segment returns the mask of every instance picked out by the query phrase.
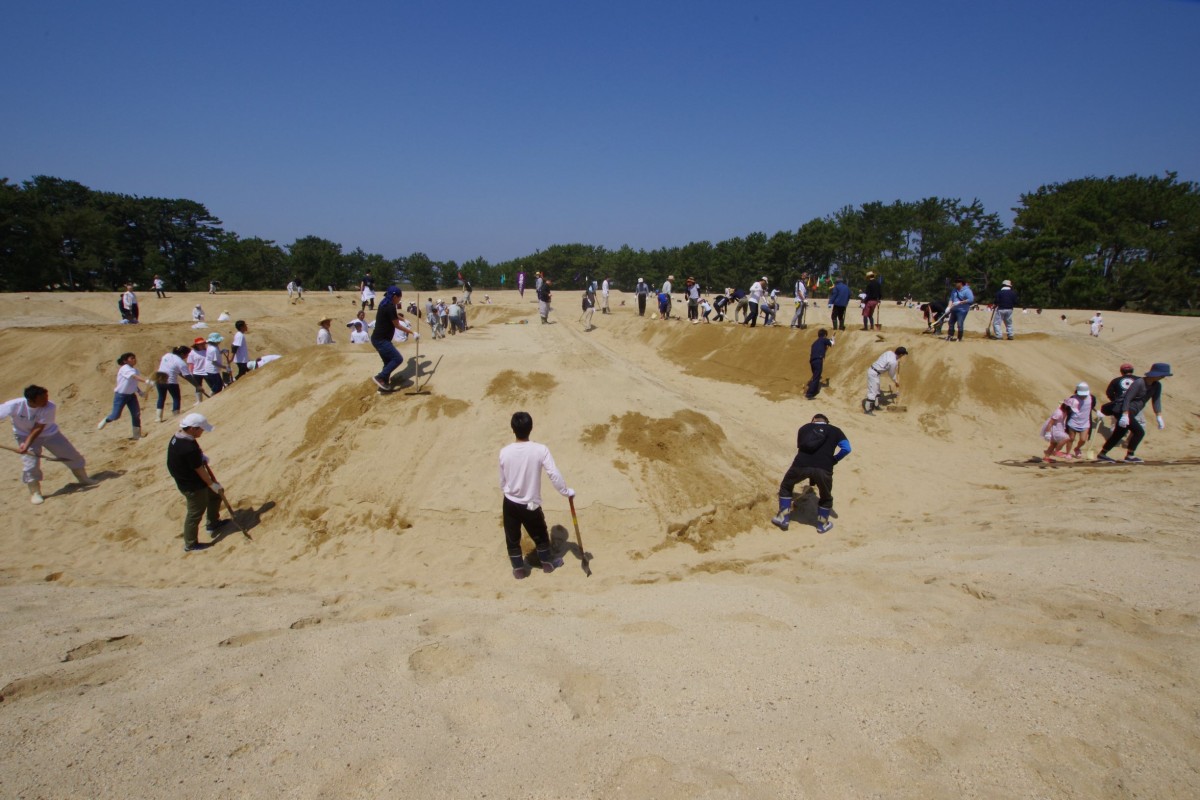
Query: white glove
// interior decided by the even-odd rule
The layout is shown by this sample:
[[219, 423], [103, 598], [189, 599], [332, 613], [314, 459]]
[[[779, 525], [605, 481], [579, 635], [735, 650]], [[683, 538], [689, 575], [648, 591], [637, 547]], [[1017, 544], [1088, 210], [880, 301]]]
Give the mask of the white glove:
[[573, 489], [569, 488], [568, 487], [566, 495], [568, 498], [572, 498], [575, 496], [575, 492]]
[[831, 345], [835, 345], [836, 343], [835, 339], [831, 337], [830, 339], [830, 343]]
[[418, 333], [414, 333], [413, 336], [415, 340], [419, 340], [420, 338], [420, 334]]
[[1165, 421], [1161, 415], [1157, 415], [1156, 419], [1157, 421], [1157, 426], [1159, 430], [1163, 430], [1165, 427]]
[[1129, 426], [1130, 422], [1130, 417], [1127, 412], [1122, 414], [1118, 422], [1118, 426], [1124, 428]]
[[223, 494], [223, 486], [216, 482], [212, 482], [214, 483], [209, 484], [209, 489], [217, 494]]

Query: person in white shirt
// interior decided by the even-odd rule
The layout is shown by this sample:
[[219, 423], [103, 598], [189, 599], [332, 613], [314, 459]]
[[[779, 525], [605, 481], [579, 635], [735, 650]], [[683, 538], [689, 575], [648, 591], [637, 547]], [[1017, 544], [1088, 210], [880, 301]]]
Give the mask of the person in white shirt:
[[760, 305], [764, 300], [768, 279], [764, 276], [761, 280], [753, 283], [748, 293], [747, 298], [749, 305], [748, 313], [746, 318], [741, 324], [747, 324], [752, 328], [756, 327], [757, 320], [759, 315]]
[[156, 275], [153, 278], [153, 287], [156, 293], [156, 298], [161, 299], [165, 298], [165, 285], [160, 276]]
[[319, 345], [325, 345], [334, 344], [330, 328], [331, 318], [324, 318], [319, 323], [319, 328], [317, 334], [316, 343]]
[[157, 392], [156, 421], [162, 423], [164, 414], [165, 400], [168, 394], [172, 399], [172, 415], [178, 415], [180, 411], [181, 399], [179, 384], [180, 377], [188, 374], [189, 369], [185, 359], [191, 353], [188, 347], [177, 347], [163, 355], [155, 375], [155, 384]]
[[447, 313], [450, 324], [450, 334], [455, 335], [456, 333], [465, 331], [465, 326], [463, 322], [463, 315], [464, 311], [462, 307], [459, 303], [457, 297], [452, 297], [451, 302], [447, 309]]
[[237, 373], [234, 379], [242, 377], [248, 370], [247, 364], [249, 361], [248, 348], [248, 344], [246, 336], [248, 329], [247, 323], [243, 320], [239, 320], [235, 322], [235, 333], [232, 344], [233, 348], [233, 360], [237, 367]]
[[1103, 319], [1101, 313], [1099, 311], [1089, 320], [1090, 330], [1090, 335], [1098, 338], [1103, 327]]
[[137, 359], [135, 354], [128, 352], [121, 355], [116, 362], [119, 367], [111, 412], [97, 423], [97, 430], [102, 430], [106, 425], [119, 419], [124, 408], [128, 407], [131, 415], [132, 427], [131, 439], [138, 440], [142, 438], [140, 408], [138, 396], [144, 394], [138, 386], [139, 382], [146, 384], [151, 382], [142, 376], [136, 367]]
[[528, 576], [529, 570], [523, 555], [520, 542], [522, 527], [534, 542], [544, 572], [548, 573], [563, 565], [562, 558], [553, 555], [544, 513], [541, 507], [541, 474], [543, 469], [555, 488], [564, 496], [570, 498], [575, 496], [575, 492], [567, 487], [547, 447], [529, 440], [533, 425], [532, 417], [526, 412], [520, 411], [513, 414], [510, 424], [517, 441], [502, 448], [499, 457], [500, 487], [504, 497], [502, 515], [506, 543], [514, 578], [521, 579]]
[[794, 296], [795, 310], [793, 318], [790, 324], [791, 328], [801, 328], [805, 327], [804, 323], [807, 295], [807, 274], [802, 274], [795, 284]]
[[87, 475], [84, 458], [61, 432], [56, 423], [56, 407], [49, 399], [48, 390], [41, 386], [31, 385], [25, 389], [22, 397], [0, 404], [0, 419], [11, 418], [17, 450], [22, 456], [22, 481], [28, 488], [31, 503], [38, 506], [45, 501], [41, 493], [41, 482], [43, 475], [41, 468], [41, 458], [43, 446], [71, 470], [80, 484], [86, 486], [95, 485], [95, 481]]
[[908, 354], [907, 348], [901, 346], [892, 351], [886, 351], [868, 368], [867, 379], [867, 396], [863, 403], [864, 413], [871, 413], [878, 407], [877, 402], [880, 392], [880, 375], [884, 373], [888, 374], [895, 388], [899, 389], [900, 383], [898, 377], [899, 359]]
[[672, 303], [671, 294], [673, 287], [672, 283], [675, 279], [675, 275], [668, 275], [661, 288], [660, 294], [666, 294], [667, 296], [666, 311], [662, 318], [665, 319], [669, 319], [671, 310]]
[[369, 333], [375, 326], [375, 321], [367, 319], [364, 311], [359, 310], [356, 314], [355, 318], [346, 323], [346, 328], [353, 330], [355, 323], [362, 323], [364, 331]]
[[192, 351], [188, 356], [186, 360], [188, 364], [193, 385], [196, 390], [196, 403], [201, 402], [204, 396], [203, 384], [207, 383], [212, 394], [221, 392], [222, 384], [218, 372], [208, 357], [208, 344], [206, 340], [198, 337], [194, 341]]
[[232, 381], [228, 350], [222, 350], [219, 346], [224, 337], [219, 333], [213, 332], [207, 337], [205, 355], [210, 364], [211, 369], [209, 374], [213, 375], [215, 379], [208, 379], [212, 394], [219, 393], [227, 383]]
[[121, 300], [122, 314], [125, 320], [131, 324], [137, 324], [139, 320], [139, 310], [136, 295], [133, 291], [133, 284], [127, 283]]
[[355, 344], [368, 343], [370, 340], [370, 334], [364, 329], [361, 321], [355, 320], [350, 335], [350, 343]]
[[610, 306], [609, 302], [610, 294], [610, 282], [608, 277], [605, 277], [602, 283], [601, 290], [601, 314], [610, 314]]

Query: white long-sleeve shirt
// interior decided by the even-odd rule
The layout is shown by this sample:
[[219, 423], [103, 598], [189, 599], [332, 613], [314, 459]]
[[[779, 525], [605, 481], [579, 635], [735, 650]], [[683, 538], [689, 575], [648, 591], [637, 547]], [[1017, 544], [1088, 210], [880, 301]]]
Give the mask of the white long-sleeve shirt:
[[501, 450], [499, 458], [500, 487], [506, 498], [519, 504], [541, 506], [541, 470], [544, 469], [553, 486], [565, 497], [568, 493], [568, 489], [546, 445], [529, 441], [519, 441], [508, 445]]
[[882, 354], [871, 366], [874, 371], [881, 374], [887, 372], [893, 381], [897, 379], [898, 365], [898, 358], [895, 352], [889, 350]]

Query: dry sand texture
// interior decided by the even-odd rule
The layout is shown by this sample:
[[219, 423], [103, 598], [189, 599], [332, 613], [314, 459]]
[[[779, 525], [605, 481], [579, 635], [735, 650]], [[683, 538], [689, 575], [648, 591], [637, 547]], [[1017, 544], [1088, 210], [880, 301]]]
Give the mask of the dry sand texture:
[[[553, 326], [538, 325], [532, 293], [492, 292], [495, 306], [473, 306], [467, 335], [420, 342], [425, 393], [378, 396], [367, 380], [380, 363], [370, 347], [345, 345], [353, 295], [312, 292], [300, 306], [277, 294], [141, 296], [142, 326], [115, 325], [115, 295], [0, 296], [0, 350], [4, 399], [34, 381], [50, 387], [64, 431], [85, 454], [101, 485], [77, 491], [60, 465], [46, 464], [45, 505], [28, 504], [12, 453], [0, 478], [8, 529], [1, 539], [0, 797], [361, 798], [1189, 797], [1200, 796], [1196, 466], [1019, 469], [998, 463], [1040, 453], [1039, 423], [1081, 378], [1101, 390], [1120, 362], [1171, 361], [1177, 376], [1166, 381], [1167, 431], [1151, 431], [1140, 453], [1149, 458], [1191, 457], [1196, 444], [1200, 323], [1111, 313], [1101, 339], [1087, 336], [1087, 310], [1018, 315], [1016, 342], [983, 341], [984, 312], [969, 316], [970, 340], [950, 344], [922, 334], [918, 311], [885, 306], [883, 332], [842, 332], [825, 371], [831, 384], [814, 403], [801, 399], [814, 332], [638, 320], [630, 302], [581, 331], [577, 292], [558, 291]], [[171, 425], [146, 416], [147, 439], [128, 441], [128, 420], [94, 431], [110, 404], [116, 355], [132, 349], [148, 373], [169, 345], [191, 341], [190, 308], [249, 320], [253, 352], [285, 355], [201, 407], [217, 428], [202, 441], [254, 541], [233, 534], [205, 553], [181, 553], [182, 501], [163, 467]], [[534, 438], [549, 444], [576, 498], [594, 577], [582, 575], [566, 501], [545, 485], [547, 514], [568, 566], [518, 583], [510, 579], [499, 521], [496, 457], [514, 409], [534, 415]], [[836, 528], [816, 536], [814, 498], [805, 497], [787, 534], [768, 524], [798, 426], [819, 409], [847, 431], [855, 451], [836, 471]], [[861, 414], [866, 367], [884, 348], [909, 346], [902, 370], [904, 413]], [[335, 347], [313, 347], [318, 318], [335, 318]], [[403, 380], [413, 390], [412, 343]], [[232, 323], [210, 323], [230, 340]]]

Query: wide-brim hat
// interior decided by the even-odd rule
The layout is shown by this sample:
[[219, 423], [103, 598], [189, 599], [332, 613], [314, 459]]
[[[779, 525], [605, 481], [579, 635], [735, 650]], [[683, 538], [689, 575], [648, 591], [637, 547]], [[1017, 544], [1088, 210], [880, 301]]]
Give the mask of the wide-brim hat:
[[321, 325], [333, 321], [328, 317], [320, 319], [318, 324]]
[[876, 273], [872, 271], [868, 271], [866, 274], [867, 279], [868, 278], [874, 278], [876, 275]]
[[220, 333], [214, 332], [208, 336], [206, 341], [210, 343], [219, 343], [223, 341], [223, 337]]
[[1173, 374], [1168, 363], [1161, 362], [1153, 363], [1151, 369], [1143, 376], [1149, 378], [1171, 377]]
[[1011, 288], [1013, 283], [1009, 280], [1004, 280], [1002, 283], [1002, 287], [1007, 287]]
[[193, 346], [197, 345], [201, 345], [206, 343], [206, 339], [202, 337], [198, 337], [194, 339]]

